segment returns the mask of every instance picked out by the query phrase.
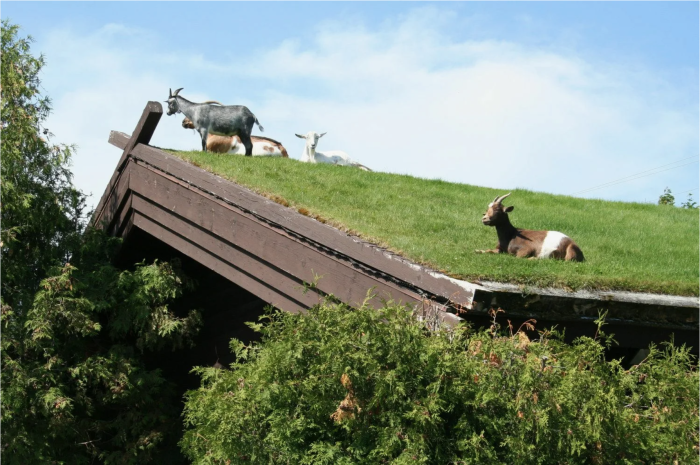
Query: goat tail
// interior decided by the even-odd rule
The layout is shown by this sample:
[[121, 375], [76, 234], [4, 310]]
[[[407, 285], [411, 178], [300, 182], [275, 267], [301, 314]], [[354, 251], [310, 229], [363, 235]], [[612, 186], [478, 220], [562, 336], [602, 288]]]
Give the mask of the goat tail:
[[259, 122], [257, 118], [257, 117], [254, 116], [255, 120], [254, 120], [255, 122], [258, 126], [261, 132], [264, 132], [264, 128], [263, 127]]
[[365, 171], [372, 172], [372, 170], [365, 166], [359, 163], [354, 163], [354, 166], [360, 169]]

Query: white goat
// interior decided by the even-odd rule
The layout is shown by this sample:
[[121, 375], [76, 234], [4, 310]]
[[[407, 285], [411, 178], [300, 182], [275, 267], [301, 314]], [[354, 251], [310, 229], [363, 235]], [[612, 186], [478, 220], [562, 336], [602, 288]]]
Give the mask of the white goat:
[[319, 134], [313, 131], [309, 131], [306, 135], [294, 134], [298, 137], [307, 140], [300, 161], [311, 163], [325, 163], [349, 166], [353, 166], [366, 171], [372, 171], [363, 165], [350, 159], [350, 158], [345, 152], [336, 150], [330, 151], [320, 152], [316, 150], [318, 139], [325, 135], [326, 133]]

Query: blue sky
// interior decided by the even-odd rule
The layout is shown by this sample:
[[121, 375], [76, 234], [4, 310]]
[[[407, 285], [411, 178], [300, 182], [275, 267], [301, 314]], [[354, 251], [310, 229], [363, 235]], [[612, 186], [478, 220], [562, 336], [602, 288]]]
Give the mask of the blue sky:
[[[372, 169], [507, 189], [518, 188], [615, 200], [655, 202], [667, 185], [683, 201], [691, 189], [697, 199], [699, 134], [698, 2], [457, 2], [444, 3], [400, 2], [267, 2], [259, 3], [121, 2], [2, 2], [2, 14], [35, 38], [34, 53], [44, 52], [48, 63], [42, 75], [43, 86], [54, 102], [54, 112], [48, 124], [57, 141], [79, 145], [74, 162], [75, 183], [98, 201], [121, 153], [106, 142], [110, 129], [131, 132], [147, 100], [165, 100], [169, 88], [185, 87], [181, 94], [193, 100], [215, 99], [225, 103], [248, 105], [266, 129], [264, 135], [281, 141], [294, 159], [300, 156], [304, 144], [293, 133], [327, 132], [318, 149], [341, 149]], [[162, 117], [152, 144], [189, 150], [200, 145], [195, 134], [180, 127], [180, 117]], [[588, 189], [643, 172], [656, 173], [593, 190]]]

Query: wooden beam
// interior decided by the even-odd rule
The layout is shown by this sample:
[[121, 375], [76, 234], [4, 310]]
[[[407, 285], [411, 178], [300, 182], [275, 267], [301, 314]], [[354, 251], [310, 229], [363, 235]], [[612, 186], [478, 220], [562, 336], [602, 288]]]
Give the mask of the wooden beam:
[[162, 106], [158, 101], [149, 101], [143, 111], [141, 117], [124, 149], [123, 158], [129, 155], [137, 144], [142, 144], [147, 145], [150, 141], [159, 121], [162, 116], [163, 111]]
[[221, 261], [218, 257], [212, 255], [186, 239], [154, 222], [150, 218], [135, 212], [133, 225], [139, 228], [191, 258], [232, 282], [249, 291], [266, 302], [278, 308], [294, 313], [305, 310], [306, 306], [291, 298], [281, 293], [272, 285], [258, 280], [244, 271]]
[[320, 297], [317, 293], [312, 291], [304, 293], [302, 281], [272, 266], [246, 251], [218, 238], [207, 231], [188, 221], [163, 209], [158, 205], [150, 201], [138, 194], [134, 194], [133, 207], [138, 214], [163, 227], [199, 248], [221, 262], [220, 268], [224, 266], [229, 266], [243, 272], [261, 282], [273, 283], [278, 293], [291, 296], [307, 309], [320, 301]]
[[120, 176], [116, 178], [111, 194], [105, 203], [102, 207], [103, 213], [101, 217], [101, 226], [109, 235], [120, 235], [120, 231], [124, 217], [128, 212], [130, 199], [129, 184], [130, 173], [129, 166], [132, 162], [126, 164], [122, 170]]
[[131, 136], [122, 132], [116, 131], [111, 131], [108, 142], [113, 145], [123, 150], [129, 142]]
[[[141, 117], [127, 143], [125, 143], [122, 155], [103, 195], [96, 208], [90, 223], [99, 227], [104, 220], [105, 206], [116, 201], [112, 198], [115, 196], [114, 189], [122, 173], [123, 169], [132, 150], [137, 144], [148, 144], [162, 115], [162, 106], [159, 102], [149, 101], [143, 111]], [[112, 133], [110, 133], [110, 143], [112, 140]]]
[[358, 268], [366, 269], [368, 273], [380, 274], [402, 286], [412, 287], [466, 308], [471, 306], [474, 293], [479, 286], [464, 282], [458, 283], [446, 277], [442, 277], [414, 264], [410, 264], [404, 259], [324, 224], [307, 217], [240, 186], [187, 163], [158, 149], [138, 144], [133, 151], [134, 157], [200, 191], [251, 214], [275, 228], [282, 229], [304, 241], [326, 248], [329, 253], [352, 263]]
[[[422, 301], [421, 296], [374, 276], [369, 276], [354, 268], [348, 263], [326, 254], [278, 229], [272, 228], [258, 219], [217, 200], [192, 190], [173, 179], [168, 179], [144, 166], [134, 165], [130, 175], [132, 191], [154, 205], [150, 206], [143, 201], [134, 199], [133, 208], [187, 237], [199, 236], [198, 243], [204, 245], [215, 254], [233, 254], [231, 246], [237, 250], [238, 258], [231, 261], [250, 260], [244, 268], [251, 271], [262, 266], [277, 269], [296, 279], [296, 286], [301, 287], [302, 282], [313, 282], [316, 274], [323, 276], [316, 285], [324, 294], [331, 294], [352, 305], [360, 305], [365, 298], [368, 290], [374, 288], [376, 295], [374, 304], [381, 305], [382, 299], [414, 304]], [[256, 273], [258, 278], [280, 283], [280, 275], [265, 276], [261, 273]], [[205, 239], [194, 227], [210, 236]]]

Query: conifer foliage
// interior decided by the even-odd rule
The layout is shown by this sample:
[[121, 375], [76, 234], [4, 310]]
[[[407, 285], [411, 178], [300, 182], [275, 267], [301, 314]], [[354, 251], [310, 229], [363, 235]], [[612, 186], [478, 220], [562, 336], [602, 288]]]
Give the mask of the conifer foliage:
[[181, 404], [170, 384], [157, 369], [147, 368], [142, 355], [189, 345], [201, 322], [198, 311], [176, 316], [169, 305], [193, 284], [179, 270], [178, 262], [141, 264], [123, 272], [111, 264], [120, 242], [92, 228], [84, 232], [84, 195], [73, 187], [68, 163], [72, 148], [49, 143], [50, 134], [43, 124], [50, 111], [50, 101], [40, 93], [39, 73], [45, 61], [30, 54], [30, 38], [18, 37], [19, 26], [2, 21], [2, 188], [0, 248], [2, 255], [1, 331], [1, 456], [2, 464], [175, 463], [181, 459], [176, 443], [181, 433]]
[[164, 463], [162, 454], [175, 453], [166, 459], [169, 464], [177, 459], [177, 450], [171, 446], [181, 433], [180, 404], [171, 385], [157, 369], [146, 369], [142, 357], [143, 352], [169, 351], [189, 343], [201, 324], [200, 314], [194, 311], [182, 317], [174, 316], [167, 306], [192, 284], [179, 271], [177, 262], [136, 266], [134, 271], [119, 271], [110, 264], [111, 256], [119, 242], [99, 231], [88, 230], [80, 250], [73, 254], [71, 261], [42, 281], [32, 305], [22, 317], [4, 308], [2, 350], [2, 461], [9, 464], [46, 463], [94, 463], [96, 458], [102, 463]]
[[32, 296], [50, 268], [65, 261], [68, 251], [78, 243], [81, 229], [80, 224], [84, 219], [84, 195], [72, 186], [69, 165], [72, 147], [50, 143], [51, 134], [44, 124], [50, 112], [50, 99], [41, 94], [39, 74], [44, 64], [44, 56], [35, 57], [30, 53], [31, 37], [18, 37], [19, 27], [4, 19], [2, 23], [1, 102], [1, 142], [2, 162], [0, 166], [2, 178], [1, 193], [1, 219], [0, 246], [2, 257], [2, 301], [17, 310], [31, 304]]
[[340, 304], [326, 302], [303, 315], [271, 314], [267, 325], [252, 325], [263, 332], [263, 343], [250, 346], [235, 341], [231, 342], [239, 357], [229, 370], [202, 368], [203, 387], [188, 394], [185, 411], [187, 429], [181, 447], [196, 464], [276, 463], [315, 464], [384, 463], [524, 464], [567, 463], [692, 463], [698, 460], [698, 377], [687, 349], [669, 346], [653, 347], [646, 360], [628, 370], [604, 359], [605, 339], [580, 338], [572, 345], [563, 343], [557, 332], [542, 332], [531, 340], [526, 333], [515, 329], [474, 331], [464, 327], [453, 330], [429, 331], [404, 308], [390, 304], [380, 311], [364, 307], [354, 310]]

